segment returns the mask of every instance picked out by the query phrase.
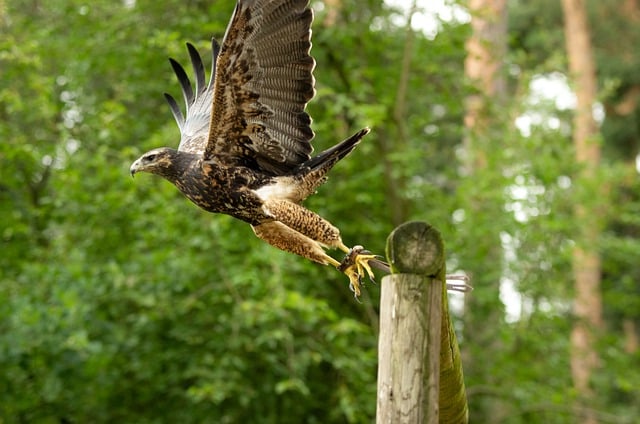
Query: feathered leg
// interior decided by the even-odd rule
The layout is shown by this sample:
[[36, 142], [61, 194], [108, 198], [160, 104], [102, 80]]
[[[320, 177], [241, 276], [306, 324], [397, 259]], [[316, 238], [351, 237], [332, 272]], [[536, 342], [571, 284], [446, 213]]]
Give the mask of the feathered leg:
[[338, 229], [319, 215], [291, 201], [278, 199], [276, 200], [268, 200], [263, 204], [263, 208], [274, 218], [288, 227], [325, 246], [335, 248], [339, 248], [345, 251], [349, 250], [343, 243]]
[[[273, 230], [282, 231], [282, 226], [288, 229], [287, 236], [291, 236], [291, 240], [277, 234], [267, 234], [265, 239], [265, 231], [261, 231], [262, 235], [258, 234], [257, 229], [268, 224], [263, 224], [254, 228], [258, 236], [269, 243], [284, 250], [303, 256], [320, 263], [333, 265], [348, 276], [350, 281], [350, 287], [356, 296], [360, 296], [360, 284], [365, 273], [373, 280], [374, 276], [370, 265], [374, 263], [376, 267], [384, 269], [384, 263], [379, 261], [378, 257], [358, 246], [350, 250], [343, 242], [340, 235], [339, 229], [317, 214], [293, 202], [286, 200], [268, 200], [263, 206], [265, 210], [279, 222], [281, 226], [272, 225]], [[348, 254], [342, 264], [325, 253], [321, 247], [337, 248]], [[310, 254], [309, 243], [313, 242], [313, 254]], [[304, 237], [307, 247], [296, 245], [302, 243]], [[292, 233], [299, 233], [294, 237]]]
[[325, 253], [322, 247], [319, 243], [278, 221], [273, 221], [257, 225], [252, 227], [256, 236], [275, 247], [280, 249], [306, 258], [318, 263], [325, 265], [331, 264], [336, 267], [340, 266], [340, 262]]

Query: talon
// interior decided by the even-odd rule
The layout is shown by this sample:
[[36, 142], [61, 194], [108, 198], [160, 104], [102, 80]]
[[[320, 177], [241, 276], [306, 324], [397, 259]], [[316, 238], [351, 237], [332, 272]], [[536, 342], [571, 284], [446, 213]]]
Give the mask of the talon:
[[345, 272], [349, 279], [349, 289], [354, 293], [354, 297], [358, 298], [361, 294], [360, 289], [361, 278], [359, 274], [350, 266]]
[[347, 269], [348, 269], [356, 264], [356, 259], [359, 254], [365, 249], [360, 245], [355, 246], [347, 252], [344, 258], [340, 264], [338, 268], [341, 272], [346, 273]]
[[349, 287], [357, 299], [360, 294], [360, 287], [364, 285], [363, 277], [367, 277], [375, 284], [376, 282], [372, 267], [378, 269], [389, 272], [389, 268], [387, 264], [381, 260], [380, 255], [375, 255], [358, 245], [348, 250], [344, 258], [336, 268], [349, 277], [350, 282]]
[[365, 274], [365, 271], [370, 280], [375, 281], [375, 278], [372, 270], [368, 262], [371, 260], [376, 259], [376, 255], [370, 255], [372, 254], [367, 255], [359, 254], [355, 259], [355, 264], [357, 268], [358, 272], [361, 276]]

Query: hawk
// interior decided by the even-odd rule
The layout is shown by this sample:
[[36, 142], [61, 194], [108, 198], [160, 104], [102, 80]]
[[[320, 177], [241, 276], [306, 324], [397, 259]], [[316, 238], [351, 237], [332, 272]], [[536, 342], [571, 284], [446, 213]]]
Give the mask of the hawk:
[[[339, 230], [325, 219], [300, 204], [326, 181], [326, 175], [334, 165], [352, 151], [369, 131], [367, 127], [338, 144], [314, 156], [311, 141], [315, 134], [310, 127], [311, 119], [305, 108], [315, 93], [313, 71], [316, 62], [310, 54], [313, 13], [306, 0], [239, 0], [221, 44], [212, 39], [213, 58], [210, 80], [206, 83], [203, 62], [197, 50], [190, 43], [186, 43], [195, 78], [194, 88], [183, 67], [171, 58], [170, 62], [180, 84], [186, 105], [185, 115], [172, 95], [164, 93], [182, 135], [178, 149], [163, 147], [146, 152], [131, 164], [130, 173], [147, 172], [161, 176], [175, 185], [189, 200], [208, 212], [228, 214], [251, 225], [256, 236], [279, 249], [302, 256], [320, 264], [332, 265], [348, 276], [353, 295], [359, 296], [362, 277], [374, 278], [371, 266], [388, 272], [388, 265], [358, 245], [351, 249], [343, 243]], [[327, 248], [339, 249], [346, 254], [342, 263], [326, 253]]]

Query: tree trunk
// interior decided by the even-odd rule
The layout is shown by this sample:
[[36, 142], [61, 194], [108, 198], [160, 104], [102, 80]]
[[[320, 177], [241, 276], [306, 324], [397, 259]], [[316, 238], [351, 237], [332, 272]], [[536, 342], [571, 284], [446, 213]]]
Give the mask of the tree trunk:
[[577, 227], [576, 244], [573, 255], [573, 270], [575, 289], [574, 314], [575, 322], [571, 335], [571, 368], [574, 385], [579, 397], [578, 410], [578, 420], [583, 423], [596, 423], [597, 419], [591, 407], [583, 409], [584, 405], [592, 406], [595, 399], [590, 383], [591, 376], [599, 361], [595, 345], [597, 332], [602, 326], [602, 302], [600, 290], [601, 268], [601, 260], [598, 250], [600, 227], [596, 205], [592, 200], [600, 197], [597, 191], [596, 173], [600, 160], [600, 146], [597, 140], [598, 128], [593, 116], [592, 107], [596, 100], [597, 89], [596, 76], [586, 9], [585, 0], [562, 0], [565, 19], [565, 38], [569, 64], [569, 70], [577, 100], [573, 129], [573, 137], [576, 159], [581, 168], [576, 178], [576, 187], [583, 192], [575, 206], [574, 213]]
[[324, 1], [327, 12], [324, 20], [324, 24], [327, 28], [336, 25], [342, 4], [341, 0], [326, 0]]
[[395, 100], [392, 112], [393, 124], [391, 131], [379, 130], [379, 139], [380, 155], [382, 159], [386, 184], [386, 196], [390, 211], [392, 224], [398, 226], [407, 219], [408, 209], [407, 202], [403, 195], [406, 191], [406, 176], [393, 171], [399, 165], [389, 158], [396, 152], [406, 149], [408, 137], [407, 123], [407, 105], [408, 87], [411, 70], [411, 64], [414, 52], [415, 34], [411, 26], [412, 20], [417, 10], [417, 2], [413, 0], [408, 12], [405, 29], [406, 35]]
[[465, 125], [469, 135], [465, 138], [466, 150], [469, 156], [468, 166], [472, 173], [474, 168], [481, 168], [486, 166], [486, 160], [481, 150], [472, 144], [475, 135], [484, 133], [491, 124], [491, 120], [487, 99], [498, 100], [504, 99], [506, 92], [506, 83], [501, 71], [506, 48], [507, 30], [506, 0], [470, 0], [469, 9], [472, 15], [471, 27], [473, 32], [466, 44], [467, 56], [465, 62], [465, 75], [475, 86], [478, 90], [478, 94], [472, 95], [467, 98], [465, 119]]
[[[502, 196], [494, 165], [499, 166], [500, 149], [496, 147], [502, 135], [503, 121], [497, 111], [504, 102], [506, 86], [503, 74], [504, 55], [506, 48], [506, 0], [470, 0], [469, 7], [472, 17], [471, 23], [472, 33], [466, 44], [465, 75], [475, 87], [476, 93], [466, 98], [466, 112], [464, 120], [466, 131], [464, 143], [466, 178], [461, 181], [461, 191], [466, 193], [461, 202], [467, 217], [459, 231], [473, 234], [479, 228], [491, 228], [495, 219], [503, 213]], [[477, 293], [467, 297], [464, 315], [464, 336], [463, 359], [466, 374], [473, 380], [488, 385], [498, 384], [487, 362], [494, 354], [502, 349], [500, 338], [496, 337], [504, 322], [504, 307], [499, 297], [501, 266], [503, 254], [497, 230], [476, 241], [466, 256], [461, 258], [461, 265], [469, 271]], [[469, 396], [470, 422], [490, 420], [497, 423], [504, 420], [507, 406], [497, 398]], [[474, 346], [482, 346], [481, 350], [470, 350]]]

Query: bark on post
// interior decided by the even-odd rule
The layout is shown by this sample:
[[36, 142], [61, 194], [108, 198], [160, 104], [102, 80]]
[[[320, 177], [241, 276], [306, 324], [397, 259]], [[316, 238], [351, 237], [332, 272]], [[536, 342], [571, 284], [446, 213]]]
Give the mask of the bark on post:
[[393, 231], [387, 240], [387, 257], [393, 273], [383, 278], [381, 290], [377, 415], [376, 423], [463, 423], [467, 421], [467, 408], [459, 352], [449, 317], [447, 308], [444, 246], [439, 232], [424, 222], [410, 222], [400, 226]]

